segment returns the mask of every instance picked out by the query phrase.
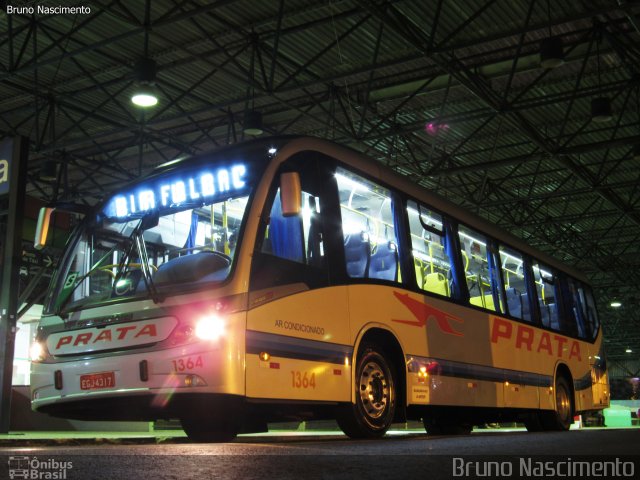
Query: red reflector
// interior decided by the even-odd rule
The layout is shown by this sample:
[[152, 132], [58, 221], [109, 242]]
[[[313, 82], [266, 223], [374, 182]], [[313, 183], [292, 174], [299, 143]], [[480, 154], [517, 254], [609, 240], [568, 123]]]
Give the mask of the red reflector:
[[333, 374], [337, 376], [341, 376], [342, 375], [342, 371], [339, 369], [334, 369], [333, 372]]
[[269, 366], [270, 366], [271, 369], [280, 369], [280, 364], [276, 362], [270, 362]]

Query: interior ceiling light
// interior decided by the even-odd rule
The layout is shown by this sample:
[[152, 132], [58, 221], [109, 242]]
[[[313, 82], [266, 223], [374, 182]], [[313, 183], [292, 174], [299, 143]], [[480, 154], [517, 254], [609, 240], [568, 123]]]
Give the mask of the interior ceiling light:
[[563, 43], [561, 37], [550, 37], [542, 40], [540, 47], [540, 65], [544, 68], [548, 69], [555, 68], [564, 64], [564, 60]]
[[614, 308], [619, 308], [623, 305], [622, 304], [619, 300], [612, 300], [610, 304], [611, 307]]
[[249, 110], [244, 114], [243, 130], [245, 134], [255, 136], [263, 134], [262, 117], [262, 112], [255, 110]]
[[155, 61], [149, 58], [143, 57], [137, 63], [135, 67], [135, 74], [137, 82], [137, 85], [131, 97], [131, 102], [140, 107], [147, 108], [156, 105], [158, 102], [158, 96], [154, 87], [155, 83], [157, 66]]

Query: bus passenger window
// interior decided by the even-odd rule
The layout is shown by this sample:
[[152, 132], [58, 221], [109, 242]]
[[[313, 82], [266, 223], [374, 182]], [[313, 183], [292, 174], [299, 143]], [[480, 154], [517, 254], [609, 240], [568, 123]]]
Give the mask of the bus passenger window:
[[384, 188], [344, 169], [338, 168], [335, 175], [339, 192], [344, 247], [347, 274], [353, 278], [367, 278], [390, 281], [399, 281], [398, 245], [391, 192]]
[[452, 295], [450, 283], [451, 277], [451, 264], [450, 259], [445, 250], [443, 222], [441, 215], [411, 200], [407, 203], [407, 212], [409, 224], [413, 257], [417, 284], [419, 288], [428, 292], [448, 297]]
[[540, 311], [541, 322], [544, 327], [551, 328], [555, 330], [561, 330], [558, 304], [559, 292], [557, 277], [550, 267], [545, 266], [538, 264], [533, 264], [534, 279]]
[[567, 307], [571, 318], [571, 324], [575, 323], [577, 329], [577, 333], [580, 338], [588, 338], [588, 317], [585, 293], [583, 287], [576, 281], [570, 278], [567, 278], [568, 293], [566, 296]]
[[306, 192], [302, 191], [302, 210], [300, 215], [286, 218], [282, 213], [279, 190], [278, 190], [271, 208], [268, 225], [265, 232], [265, 236], [262, 246], [262, 252], [271, 254], [278, 257], [301, 263], [305, 263], [317, 267], [322, 267], [324, 263], [324, 251], [320, 221], [320, 206], [318, 198]]
[[525, 276], [524, 262], [521, 253], [500, 244], [500, 261], [505, 289], [507, 310], [510, 315], [523, 320], [531, 321], [531, 312], [529, 306]]
[[492, 311], [505, 312], [498, 269], [497, 256], [488, 246], [488, 239], [483, 235], [465, 226], [459, 225], [459, 238], [467, 286], [470, 298], [470, 303]]
[[596, 337], [599, 327], [599, 321], [596, 307], [592, 292], [589, 286], [583, 285], [582, 288], [584, 292], [585, 298], [587, 321], [590, 338], [594, 339]]

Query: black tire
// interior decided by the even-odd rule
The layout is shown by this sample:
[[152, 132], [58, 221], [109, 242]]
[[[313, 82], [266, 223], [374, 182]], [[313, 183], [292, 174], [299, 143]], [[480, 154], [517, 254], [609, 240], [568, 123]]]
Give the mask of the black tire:
[[443, 424], [428, 418], [423, 418], [423, 425], [428, 435], [466, 435], [470, 434], [474, 426], [468, 423], [460, 422]]
[[554, 390], [556, 407], [554, 411], [544, 412], [540, 412], [540, 421], [544, 430], [551, 431], [565, 431], [569, 430], [570, 426], [573, 422], [574, 408], [572, 391], [566, 378], [561, 375], [557, 375]]
[[540, 413], [536, 412], [537, 413], [533, 413], [523, 422], [528, 432], [539, 432], [544, 430], [541, 419]]
[[181, 421], [182, 426], [189, 439], [193, 442], [204, 443], [213, 443], [228, 442], [234, 440], [238, 433], [239, 429], [237, 423], [232, 418], [209, 418], [183, 417]]
[[394, 417], [397, 397], [395, 373], [393, 365], [376, 346], [364, 344], [361, 348], [356, 363], [355, 390], [355, 403], [344, 406], [338, 411], [337, 420], [340, 427], [345, 434], [352, 438], [378, 438], [384, 436], [391, 425]]

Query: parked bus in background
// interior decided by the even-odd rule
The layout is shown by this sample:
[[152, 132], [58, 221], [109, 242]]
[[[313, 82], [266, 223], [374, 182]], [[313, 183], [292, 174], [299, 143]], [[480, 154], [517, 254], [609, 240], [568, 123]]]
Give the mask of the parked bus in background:
[[[32, 409], [75, 419], [148, 420], [179, 417], [188, 436], [195, 441], [226, 441], [239, 433], [265, 431], [268, 421], [336, 418], [343, 431], [352, 438], [382, 437], [393, 422], [422, 419], [428, 434], [468, 434], [473, 425], [502, 420], [523, 422], [529, 430], [567, 430], [576, 414], [606, 408], [609, 396], [601, 329], [591, 289], [583, 276], [499, 229], [352, 150], [316, 138], [273, 138], [254, 141], [167, 165], [117, 191], [84, 217], [68, 242], [48, 292], [32, 353]], [[51, 209], [42, 211], [35, 244], [44, 245]]]

